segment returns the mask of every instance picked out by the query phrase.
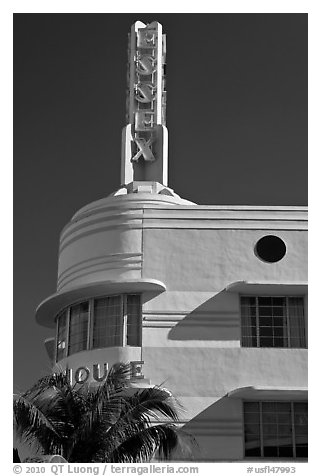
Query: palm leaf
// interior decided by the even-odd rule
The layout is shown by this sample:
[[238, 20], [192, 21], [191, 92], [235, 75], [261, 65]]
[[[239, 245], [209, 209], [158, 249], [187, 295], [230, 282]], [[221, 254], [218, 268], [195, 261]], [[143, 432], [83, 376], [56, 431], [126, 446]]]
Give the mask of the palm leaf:
[[18, 437], [28, 443], [35, 445], [38, 449], [42, 449], [46, 452], [56, 451], [55, 452], [61, 451], [60, 436], [51, 420], [47, 416], [45, 411], [39, 408], [23, 396], [14, 396], [14, 420], [16, 432]]
[[85, 455], [95, 452], [101, 447], [105, 447], [105, 435], [118, 419], [123, 405], [124, 398], [121, 394], [128, 384], [131, 368], [129, 364], [124, 364], [120, 363], [112, 366], [103, 384], [97, 384], [93, 382], [86, 383], [77, 389], [77, 393], [82, 396], [86, 404], [83, 409], [81, 417], [69, 441], [68, 461], [80, 461], [86, 462]]
[[[105, 381], [101, 385], [95, 382], [71, 385], [66, 374], [62, 372], [41, 378], [31, 389], [15, 399], [14, 406], [15, 424], [18, 434], [30, 443], [36, 444], [38, 449], [46, 454], [60, 454], [70, 462], [84, 462], [109, 461], [128, 462], [148, 461], [158, 450], [160, 458], [168, 458], [177, 446], [180, 438], [176, 426], [172, 423], [178, 420], [179, 404], [168, 391], [159, 387], [150, 388], [133, 392], [132, 388], [128, 388], [131, 369], [130, 364], [116, 364], [110, 370]], [[170, 423], [154, 425], [161, 417]]]
[[125, 443], [129, 439], [135, 437], [138, 433], [143, 431], [150, 426], [152, 422], [159, 420], [160, 416], [165, 416], [170, 422], [174, 421], [178, 421], [178, 414], [175, 407], [179, 404], [168, 391], [155, 386], [155, 387], [138, 391], [133, 395], [127, 395], [122, 402], [122, 410], [118, 420], [108, 431], [108, 449], [107, 453], [110, 454], [118, 447]]
[[160, 414], [167, 418], [174, 421], [179, 421], [178, 410], [181, 406], [175, 398], [167, 391], [156, 386], [154, 387], [138, 391], [133, 395], [128, 397], [125, 402], [120, 419], [125, 422], [129, 421], [139, 421], [143, 418], [144, 420], [159, 419]]
[[107, 458], [107, 462], [129, 463], [146, 462], [150, 461], [157, 450], [159, 455], [160, 459], [169, 459], [170, 457], [177, 448], [179, 443], [179, 438], [176, 426], [175, 425], [165, 424], [161, 424], [159, 425], [151, 426], [137, 432], [116, 447], [111, 453], [106, 455], [98, 454], [95, 456], [97, 462]]

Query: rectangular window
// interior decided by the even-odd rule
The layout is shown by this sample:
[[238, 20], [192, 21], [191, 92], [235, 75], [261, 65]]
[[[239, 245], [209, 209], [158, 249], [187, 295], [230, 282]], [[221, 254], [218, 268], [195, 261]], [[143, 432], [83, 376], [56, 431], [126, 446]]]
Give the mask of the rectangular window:
[[94, 301], [94, 313], [93, 336], [93, 348], [109, 347], [114, 346], [122, 346], [122, 301], [121, 296], [112, 296], [100, 299]]
[[87, 345], [88, 325], [89, 305], [88, 301], [74, 306], [73, 305], [70, 309], [69, 341], [68, 355], [87, 349]]
[[127, 295], [115, 295], [89, 300], [67, 308], [57, 316], [56, 341], [56, 361], [59, 362], [62, 358], [87, 349], [96, 348], [131, 346], [141, 346], [141, 317], [142, 313], [141, 298], [140, 294], [129, 294]]
[[244, 431], [245, 457], [280, 458], [307, 458], [308, 454], [308, 402], [264, 401], [262, 402], [244, 402]]
[[140, 295], [127, 295], [127, 308], [126, 312], [127, 316], [127, 327], [126, 344], [130, 346], [141, 346], [141, 308]]
[[66, 348], [66, 342], [67, 320], [67, 311], [63, 311], [58, 317], [58, 322], [57, 339], [56, 360], [57, 362], [66, 356], [65, 350]]
[[140, 295], [118, 295], [94, 300], [93, 325], [93, 348], [98, 348], [129, 345], [130, 346], [141, 346], [141, 308]]
[[241, 303], [242, 346], [247, 347], [304, 348], [306, 346], [305, 333], [304, 306], [304, 301], [303, 297], [283, 297], [277, 296], [273, 297], [261, 296], [241, 296]]

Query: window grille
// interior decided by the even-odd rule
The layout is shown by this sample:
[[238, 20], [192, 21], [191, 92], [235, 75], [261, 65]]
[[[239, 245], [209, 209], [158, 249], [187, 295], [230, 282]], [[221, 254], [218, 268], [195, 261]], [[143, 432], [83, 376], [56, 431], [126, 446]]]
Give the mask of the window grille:
[[65, 355], [66, 349], [66, 339], [67, 317], [67, 311], [63, 311], [58, 318], [57, 325], [57, 350], [56, 348], [57, 356], [57, 361], [61, 360]]
[[69, 355], [86, 349], [87, 345], [88, 318], [88, 308], [89, 310], [88, 301], [71, 307], [70, 310], [69, 336], [69, 340], [68, 353]]
[[141, 346], [141, 331], [140, 326], [141, 318], [141, 314], [140, 295], [127, 295], [127, 306], [126, 310], [127, 322], [126, 344], [132, 346]]
[[101, 348], [117, 346], [141, 346], [141, 299], [139, 294], [130, 294], [128, 295], [115, 295], [94, 299], [75, 305], [71, 306], [58, 315], [57, 322], [56, 357], [56, 361], [80, 351], [95, 348]]
[[260, 402], [244, 402], [244, 435], [245, 457], [280, 458], [307, 458], [308, 454], [308, 406], [307, 402], [301, 401], [294, 402], [280, 401], [264, 401]]
[[241, 296], [241, 303], [242, 347], [273, 347], [280, 348], [284, 347], [293, 348], [303, 348], [306, 346], [305, 331], [304, 306], [304, 301], [303, 297], [293, 297]]
[[121, 321], [123, 312], [122, 311], [122, 296], [112, 296], [101, 299], [94, 300], [94, 313], [93, 336], [93, 348], [117, 346], [122, 346], [122, 323]]

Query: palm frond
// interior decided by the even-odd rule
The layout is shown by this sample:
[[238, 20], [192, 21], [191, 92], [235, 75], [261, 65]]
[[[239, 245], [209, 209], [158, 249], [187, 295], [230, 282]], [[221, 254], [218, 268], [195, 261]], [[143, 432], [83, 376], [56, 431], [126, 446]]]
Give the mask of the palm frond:
[[[168, 459], [180, 441], [180, 435], [174, 423], [178, 421], [178, 411], [181, 407], [177, 401], [169, 391], [159, 387], [155, 387], [136, 391], [128, 385], [131, 369], [130, 364], [119, 363], [112, 367], [103, 383], [90, 382], [82, 385], [71, 385], [66, 371], [61, 372], [41, 378], [33, 387], [22, 395], [15, 398], [14, 405], [15, 427], [19, 436], [27, 442], [35, 444], [43, 454], [60, 454], [70, 462], [96, 462], [100, 461], [129, 462], [149, 461], [157, 450], [160, 458]], [[169, 421], [163, 424], [160, 419]]]
[[142, 417], [150, 419], [150, 418], [158, 420], [161, 415], [173, 421], [178, 421], [179, 419], [178, 411], [181, 407], [178, 401], [167, 391], [157, 386], [153, 386], [155, 387], [139, 390], [127, 398], [124, 406], [123, 407], [122, 414], [120, 418], [126, 421], [127, 420], [139, 421]]
[[23, 396], [15, 396], [14, 401], [14, 416], [15, 428], [17, 436], [22, 439], [27, 443], [35, 445], [39, 449], [49, 452], [54, 451], [61, 451], [60, 436], [53, 423], [47, 416], [45, 412], [40, 409], [25, 397]]
[[128, 386], [129, 380], [131, 373], [131, 363], [115, 363], [111, 368], [108, 374], [104, 384], [105, 386], [109, 387], [110, 391], [115, 391], [120, 390]]
[[102, 384], [96, 384], [92, 382], [82, 385], [80, 392], [87, 394], [87, 399], [90, 394], [93, 400], [95, 400], [96, 404], [99, 404], [101, 400], [104, 401], [108, 398], [113, 395], [118, 394], [124, 390], [124, 388], [128, 387], [131, 373], [131, 365], [128, 363], [117, 363], [112, 366], [109, 371], [105, 380]]
[[[124, 443], [129, 439], [135, 438], [137, 434], [143, 431], [153, 423], [157, 422], [161, 416], [165, 417], [170, 423], [178, 421], [178, 413], [176, 409], [179, 404], [168, 391], [155, 386], [156, 387], [136, 391], [134, 395], [126, 395], [122, 402], [121, 413], [117, 421], [108, 431], [108, 455]], [[101, 450], [105, 447], [101, 444]]]
[[[70, 450], [68, 454], [68, 461], [73, 462], [85, 462], [86, 460], [77, 461], [77, 454], [82, 459], [86, 453], [91, 454], [100, 448], [106, 446], [106, 435], [110, 429], [115, 425], [119, 417], [123, 402], [123, 397], [115, 395], [111, 397], [99, 406], [94, 404], [96, 402], [90, 402], [91, 404], [83, 414], [69, 441], [69, 446]], [[84, 448], [84, 442], [86, 443]]]
[[128, 438], [120, 444], [109, 454], [98, 454], [94, 456], [94, 460], [98, 462], [104, 459], [108, 462], [129, 463], [146, 462], [150, 461], [157, 451], [160, 459], [168, 460], [179, 445], [179, 438], [177, 429], [175, 425], [167, 424], [159, 424], [161, 425], [150, 426], [140, 431]]
[[[50, 454], [53, 449], [50, 445], [51, 437], [45, 427], [39, 430], [34, 419], [32, 417], [32, 411], [37, 413], [50, 422], [51, 428], [56, 434], [56, 441], [60, 441], [56, 453], [62, 454], [66, 454], [69, 444], [69, 440], [75, 429], [81, 417], [86, 402], [83, 397], [74, 391], [65, 373], [60, 373], [43, 377], [29, 390], [20, 396], [20, 402], [22, 398], [26, 408], [29, 408], [29, 424], [27, 413], [20, 408], [20, 413], [16, 413], [16, 421], [21, 425], [25, 425], [24, 434], [26, 439], [36, 441], [38, 446], [42, 448], [45, 452]], [[16, 426], [19, 435], [19, 428]], [[32, 435], [36, 436], [33, 439]], [[29, 425], [30, 431], [28, 430]]]
[[[87, 454], [91, 454], [100, 448], [106, 446], [105, 439], [105, 435], [118, 419], [124, 404], [124, 398], [121, 393], [128, 385], [131, 368], [130, 364], [119, 363], [112, 366], [104, 383], [100, 384], [93, 382], [87, 382], [77, 389], [77, 393], [82, 396], [86, 404], [76, 427], [69, 441], [68, 461], [77, 461], [77, 458], [84, 458]], [[85, 458], [80, 461], [86, 461]], [[85, 441], [87, 442], [84, 446]]]

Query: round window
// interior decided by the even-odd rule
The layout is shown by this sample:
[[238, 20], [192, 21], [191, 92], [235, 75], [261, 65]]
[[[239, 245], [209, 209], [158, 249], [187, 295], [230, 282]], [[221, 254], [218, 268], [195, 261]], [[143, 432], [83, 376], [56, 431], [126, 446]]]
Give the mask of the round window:
[[266, 262], [272, 263], [280, 261], [284, 257], [286, 253], [286, 246], [283, 240], [276, 236], [272, 235], [268, 235], [263, 237], [256, 243], [255, 250], [256, 255], [262, 260]]

